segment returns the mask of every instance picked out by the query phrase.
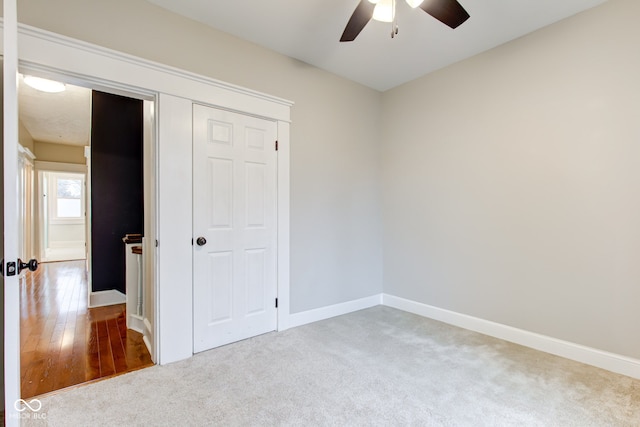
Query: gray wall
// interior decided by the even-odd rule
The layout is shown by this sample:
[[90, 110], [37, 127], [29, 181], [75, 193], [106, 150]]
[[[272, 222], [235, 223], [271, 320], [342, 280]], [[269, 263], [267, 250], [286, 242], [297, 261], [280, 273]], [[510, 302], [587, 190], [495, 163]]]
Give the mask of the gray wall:
[[631, 357], [640, 358], [640, 120], [640, 25], [640, 3], [636, 0], [612, 0], [603, 5], [475, 57], [384, 93], [383, 200], [384, 222], [384, 291], [393, 295]]
[[178, 16], [141, 0], [21, 0], [18, 5], [18, 17], [20, 22], [250, 88], [294, 101], [291, 135], [291, 309], [293, 313], [373, 295], [382, 291], [381, 223], [379, 214], [378, 147], [381, 94], [375, 91], [300, 62]]

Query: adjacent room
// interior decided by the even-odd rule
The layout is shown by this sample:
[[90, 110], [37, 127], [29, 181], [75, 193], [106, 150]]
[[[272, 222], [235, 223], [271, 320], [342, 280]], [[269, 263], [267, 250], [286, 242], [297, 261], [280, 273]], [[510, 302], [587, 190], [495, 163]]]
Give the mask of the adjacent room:
[[[50, 424], [292, 425], [635, 425], [640, 419], [640, 225], [640, 95], [639, 2], [634, 0], [500, 1], [379, 1], [392, 11], [387, 23], [370, 0], [295, 2], [167, 0], [20, 0], [16, 8], [27, 57], [20, 65], [68, 81], [81, 78], [122, 91], [141, 87], [154, 104], [155, 169], [145, 175], [153, 188], [157, 239], [144, 249], [153, 252], [155, 302], [150, 317], [157, 366], [37, 399]], [[65, 60], [32, 53], [37, 38], [97, 58], [94, 78], [72, 54]], [[237, 224], [244, 224], [241, 242], [228, 237]], [[38, 425], [44, 420], [23, 416], [23, 425]], [[118, 59], [112, 74], [100, 71]], [[237, 310], [246, 315], [234, 324]]]
[[[144, 326], [145, 311], [143, 302], [145, 278], [142, 253], [144, 213], [143, 156], [143, 101], [68, 84], [46, 85], [47, 81], [22, 74], [19, 78], [19, 126], [21, 222], [20, 258], [39, 260], [38, 270], [24, 273], [20, 284], [21, 330], [21, 399], [31, 398], [79, 384], [153, 365], [150, 350], [150, 332]], [[147, 307], [153, 303], [147, 292]]]

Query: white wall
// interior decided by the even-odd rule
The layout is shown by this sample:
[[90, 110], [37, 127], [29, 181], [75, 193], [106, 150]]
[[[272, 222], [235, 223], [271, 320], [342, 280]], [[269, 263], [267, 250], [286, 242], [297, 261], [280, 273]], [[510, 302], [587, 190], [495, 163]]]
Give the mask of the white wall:
[[88, 1], [84, 0], [20, 0], [18, 14], [20, 22], [250, 88], [295, 101], [292, 111], [291, 147], [291, 313], [299, 312], [368, 296], [382, 292], [382, 258], [378, 174], [378, 147], [381, 95], [377, 92], [308, 65], [209, 28], [194, 21], [183, 18], [141, 0]]
[[55, 246], [55, 243], [71, 242], [80, 243], [84, 246], [85, 234], [85, 226], [83, 222], [82, 224], [51, 224], [49, 228], [49, 235], [50, 243]]
[[619, 354], [640, 358], [640, 194], [640, 25], [640, 3], [636, 0], [611, 0], [601, 6], [517, 40], [384, 93], [383, 199], [384, 215], [384, 288], [386, 293]]

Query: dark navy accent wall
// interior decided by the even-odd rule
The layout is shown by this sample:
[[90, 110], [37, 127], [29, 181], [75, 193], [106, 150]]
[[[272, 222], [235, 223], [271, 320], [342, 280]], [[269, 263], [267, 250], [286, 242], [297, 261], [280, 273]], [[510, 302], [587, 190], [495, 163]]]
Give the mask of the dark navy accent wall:
[[92, 288], [94, 292], [114, 289], [126, 293], [125, 281], [124, 246], [122, 239], [126, 234], [143, 234], [143, 101], [97, 91], [93, 91], [92, 98], [91, 159], [91, 206]]

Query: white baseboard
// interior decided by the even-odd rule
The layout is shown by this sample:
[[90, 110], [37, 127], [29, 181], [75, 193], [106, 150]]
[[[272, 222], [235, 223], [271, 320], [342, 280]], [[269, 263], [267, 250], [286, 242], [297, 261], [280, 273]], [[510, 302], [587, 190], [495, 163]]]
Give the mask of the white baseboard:
[[290, 314], [288, 322], [288, 327], [292, 328], [314, 322], [345, 314], [364, 309], [376, 306], [381, 304], [381, 294], [377, 294], [372, 296], [333, 305], [319, 308], [298, 313]]
[[103, 291], [91, 292], [90, 297], [89, 304], [89, 308], [93, 308], [98, 307], [119, 304], [126, 302], [126, 295], [121, 292], [117, 290], [107, 290]]
[[49, 241], [49, 249], [76, 249], [85, 250], [85, 240], [76, 240], [74, 241]]
[[144, 324], [142, 316], [139, 316], [135, 314], [127, 314], [127, 328], [135, 331], [141, 334], [144, 334]]
[[406, 299], [382, 293], [382, 304], [388, 306], [470, 330], [559, 356], [631, 377], [640, 379], [640, 360], [565, 341], [486, 320], [436, 307]]
[[144, 328], [143, 336], [143, 340], [151, 356], [152, 361], [156, 364], [155, 353], [149, 337], [153, 338], [153, 329], [149, 320], [145, 317], [143, 320]]
[[151, 344], [147, 336], [145, 335], [143, 335], [143, 341], [151, 357], [152, 362], [156, 363], [153, 351], [151, 349]]
[[150, 321], [145, 317], [143, 321], [145, 330], [143, 331], [144, 335], [148, 335], [151, 336], [153, 335], [152, 328]]
[[44, 250], [44, 254], [40, 257], [42, 262], [54, 262], [75, 260], [86, 259], [86, 249], [83, 242], [82, 247], [51, 247]]

